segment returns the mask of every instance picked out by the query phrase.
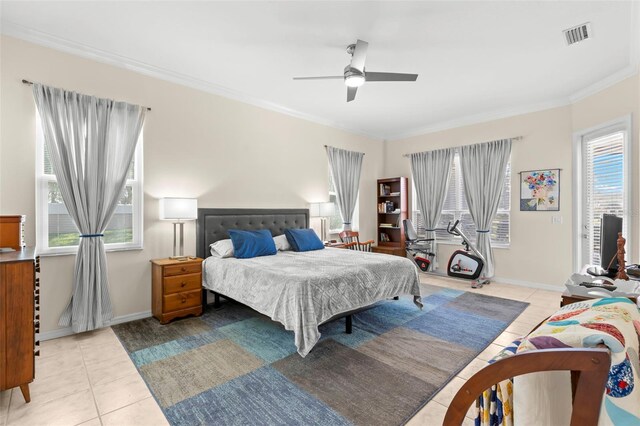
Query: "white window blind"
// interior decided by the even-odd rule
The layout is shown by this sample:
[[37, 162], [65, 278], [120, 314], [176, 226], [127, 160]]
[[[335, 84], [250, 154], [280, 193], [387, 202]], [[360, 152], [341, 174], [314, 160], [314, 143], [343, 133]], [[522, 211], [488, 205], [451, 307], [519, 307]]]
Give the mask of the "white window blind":
[[[459, 155], [457, 151], [453, 157], [453, 161], [450, 171], [450, 178], [441, 216], [437, 228], [436, 234], [438, 242], [458, 242], [461, 238], [455, 237], [444, 230], [448, 224], [460, 220], [459, 227], [471, 241], [475, 241], [476, 235], [476, 227], [470, 215], [464, 193], [463, 180], [460, 165]], [[501, 196], [499, 207], [491, 227], [491, 239], [493, 246], [507, 246], [510, 241], [510, 215], [511, 193], [511, 170], [509, 161], [506, 170], [505, 181]], [[412, 220], [419, 235], [424, 236], [426, 229], [418, 206], [415, 185], [412, 190]]]
[[[585, 192], [584, 196], [585, 216], [590, 262], [591, 264], [600, 265], [600, 232], [602, 215], [606, 213], [623, 217], [625, 208], [624, 157], [624, 132], [617, 132], [605, 136], [585, 141], [583, 158], [585, 175]], [[623, 221], [624, 235], [629, 235], [627, 231], [627, 220]]]

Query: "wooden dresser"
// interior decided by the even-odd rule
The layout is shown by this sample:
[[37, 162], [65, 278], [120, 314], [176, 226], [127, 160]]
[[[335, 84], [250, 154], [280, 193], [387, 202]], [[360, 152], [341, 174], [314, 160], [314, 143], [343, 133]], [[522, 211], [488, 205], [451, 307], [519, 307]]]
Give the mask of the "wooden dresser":
[[25, 246], [24, 239], [24, 227], [26, 216], [22, 215], [2, 215], [0, 218], [0, 248], [12, 248], [16, 250], [20, 250]]
[[190, 315], [202, 315], [202, 258], [197, 258], [182, 261], [167, 258], [152, 260], [152, 313], [163, 325], [175, 318]]
[[39, 355], [39, 342], [35, 340], [35, 334], [39, 332], [39, 279], [35, 277], [39, 269], [39, 258], [35, 256], [34, 248], [25, 248], [14, 252], [0, 253], [0, 390], [4, 390], [19, 386], [26, 402], [30, 402], [29, 383], [33, 381], [35, 376], [35, 363], [34, 356]]

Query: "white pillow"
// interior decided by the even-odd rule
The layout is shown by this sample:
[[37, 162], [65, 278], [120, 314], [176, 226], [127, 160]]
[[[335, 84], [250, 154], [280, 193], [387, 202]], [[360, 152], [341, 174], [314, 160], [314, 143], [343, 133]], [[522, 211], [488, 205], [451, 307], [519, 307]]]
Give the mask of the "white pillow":
[[211, 244], [210, 246], [212, 254], [216, 253], [219, 257], [224, 258], [234, 257], [233, 245], [231, 239], [224, 239]]
[[288, 241], [286, 237], [287, 236], [283, 234], [275, 237], [273, 237], [274, 242], [278, 251], [288, 251], [292, 249], [292, 248]]

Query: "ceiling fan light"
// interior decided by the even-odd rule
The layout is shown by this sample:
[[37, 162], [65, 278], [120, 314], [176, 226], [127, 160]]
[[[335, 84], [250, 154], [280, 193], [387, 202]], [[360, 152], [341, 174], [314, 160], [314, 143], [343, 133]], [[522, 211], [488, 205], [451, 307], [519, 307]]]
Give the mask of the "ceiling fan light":
[[363, 75], [353, 74], [354, 75], [349, 75], [345, 77], [345, 82], [346, 86], [351, 87], [358, 87], [365, 83], [365, 78]]

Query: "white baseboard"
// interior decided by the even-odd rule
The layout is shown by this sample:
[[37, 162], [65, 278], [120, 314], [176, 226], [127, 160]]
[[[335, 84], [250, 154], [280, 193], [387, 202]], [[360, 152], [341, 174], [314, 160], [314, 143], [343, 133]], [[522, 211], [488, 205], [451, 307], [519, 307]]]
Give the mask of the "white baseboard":
[[526, 287], [561, 293], [567, 288], [563, 285], [555, 285], [533, 282], [509, 278], [493, 277], [492, 280], [498, 283], [509, 284]]
[[[565, 286], [559, 286], [548, 284], [520, 280], [509, 278], [493, 277], [490, 281], [503, 284], [508, 284], [531, 288], [539, 289], [561, 293], [565, 290]], [[429, 273], [429, 274], [458, 281], [470, 281], [459, 278], [451, 277], [447, 275], [444, 271], [437, 270]]]
[[[132, 321], [145, 318], [151, 317], [151, 310], [142, 312], [124, 315], [113, 318], [107, 326], [109, 326]], [[74, 333], [71, 327], [67, 327], [63, 328], [40, 333], [38, 336], [40, 341], [44, 341], [66, 336], [73, 335]]]
[[[553, 291], [560, 293], [564, 291], [565, 287], [552, 285], [509, 278], [493, 277], [491, 281], [504, 284], [508, 284], [531, 288]], [[150, 317], [152, 315], [150, 310], [142, 312], [124, 315], [113, 318], [109, 325], [113, 325]], [[44, 332], [39, 334], [39, 340], [43, 341], [71, 335], [74, 334], [70, 326], [65, 328]], [[429, 273], [429, 274], [460, 281], [467, 281], [469, 280], [458, 279], [447, 275], [439, 270], [434, 271]]]
[[44, 341], [58, 338], [68, 336], [74, 334], [70, 326], [65, 328], [63, 328], [39, 333], [36, 338], [41, 341]]

